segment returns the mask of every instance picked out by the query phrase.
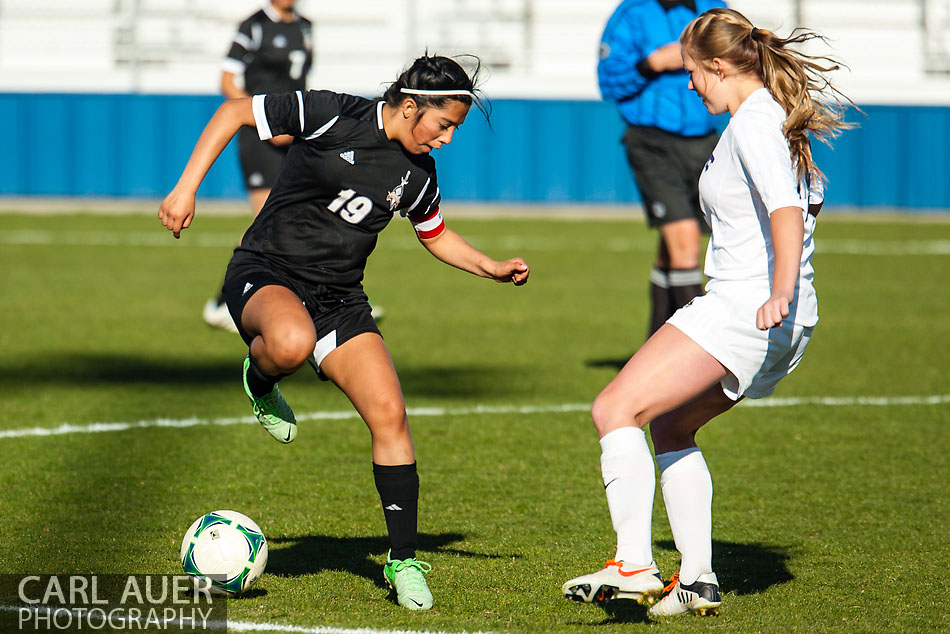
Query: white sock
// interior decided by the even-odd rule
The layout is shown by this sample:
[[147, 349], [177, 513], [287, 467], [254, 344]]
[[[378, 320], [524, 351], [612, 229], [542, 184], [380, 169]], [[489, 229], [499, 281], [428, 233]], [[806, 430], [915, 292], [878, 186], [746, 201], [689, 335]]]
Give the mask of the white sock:
[[614, 528], [617, 534], [617, 552], [615, 558], [637, 567], [649, 566], [653, 562], [652, 549], [651, 525], [656, 479], [654, 463], [643, 430], [635, 427], [622, 427], [607, 434], [600, 441], [602, 449], [601, 464], [608, 506]]
[[661, 475], [660, 484], [675, 544], [681, 554], [680, 583], [687, 586], [696, 581], [700, 575], [712, 572], [711, 519], [711, 507], [713, 490], [711, 476], [702, 454], [698, 447], [656, 455]]

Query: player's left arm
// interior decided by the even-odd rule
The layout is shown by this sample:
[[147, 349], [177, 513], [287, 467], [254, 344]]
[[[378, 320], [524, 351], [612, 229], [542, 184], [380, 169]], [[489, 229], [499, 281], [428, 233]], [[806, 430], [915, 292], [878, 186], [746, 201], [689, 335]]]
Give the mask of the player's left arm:
[[770, 298], [757, 310], [756, 323], [758, 329], [765, 330], [780, 325], [783, 319], [789, 315], [789, 307], [793, 300], [799, 277], [804, 238], [804, 211], [798, 207], [790, 206], [775, 210], [770, 215], [770, 225], [774, 258], [774, 263]]
[[510, 282], [516, 285], [522, 285], [527, 282], [529, 275], [529, 267], [522, 258], [514, 258], [503, 261], [496, 261], [473, 247], [457, 233], [445, 227], [438, 235], [429, 238], [419, 237], [420, 241], [433, 256], [445, 263], [478, 276], [489, 278], [501, 283]]

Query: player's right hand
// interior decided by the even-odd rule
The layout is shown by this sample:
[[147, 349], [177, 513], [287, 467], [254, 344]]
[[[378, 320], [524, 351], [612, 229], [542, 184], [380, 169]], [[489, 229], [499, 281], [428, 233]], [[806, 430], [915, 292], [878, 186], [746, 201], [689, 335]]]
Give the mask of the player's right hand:
[[158, 217], [164, 227], [173, 232], [174, 237], [178, 239], [182, 230], [189, 227], [195, 213], [195, 194], [183, 194], [174, 189], [163, 201], [158, 212]]
[[781, 326], [783, 319], [788, 317], [790, 310], [789, 308], [791, 301], [789, 297], [780, 295], [773, 295], [757, 310], [756, 321], [756, 325], [759, 330], [767, 330], [771, 328]]

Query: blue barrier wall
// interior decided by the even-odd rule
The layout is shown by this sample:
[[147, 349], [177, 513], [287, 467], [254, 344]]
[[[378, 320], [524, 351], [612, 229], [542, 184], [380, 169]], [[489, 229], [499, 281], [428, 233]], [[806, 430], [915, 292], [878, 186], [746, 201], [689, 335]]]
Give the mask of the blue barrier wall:
[[[0, 191], [1, 195], [161, 197], [173, 187], [203, 126], [220, 102], [219, 96], [71, 94], [0, 94], [0, 121], [4, 122], [3, 150], [0, 154]], [[490, 127], [480, 113], [474, 110], [449, 147], [436, 153], [442, 194], [449, 200], [571, 203], [623, 203], [639, 200], [619, 142], [623, 127], [612, 104], [593, 101], [498, 100], [494, 101]], [[866, 117], [854, 112], [849, 117], [860, 126], [843, 134], [832, 149], [816, 143], [814, 156], [829, 178], [827, 204], [865, 207], [950, 208], [950, 107], [865, 106]], [[203, 182], [199, 195], [212, 198], [242, 198], [244, 194], [233, 142]]]

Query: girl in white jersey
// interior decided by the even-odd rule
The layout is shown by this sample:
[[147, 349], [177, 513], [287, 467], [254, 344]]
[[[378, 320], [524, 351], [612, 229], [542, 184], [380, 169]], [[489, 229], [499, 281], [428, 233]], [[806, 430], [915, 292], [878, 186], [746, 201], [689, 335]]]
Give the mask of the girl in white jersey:
[[[805, 31], [786, 39], [756, 28], [734, 9], [712, 9], [689, 24], [681, 37], [684, 67], [690, 74], [690, 85], [713, 115], [729, 112], [732, 117], [699, 179], [701, 205], [712, 233], [706, 256], [707, 292], [674, 314], [642, 347], [594, 401], [592, 415], [602, 449], [601, 463], [609, 510], [618, 539], [616, 556], [600, 571], [565, 582], [563, 592], [571, 600], [597, 603], [620, 597], [652, 604], [665, 590], [669, 593], [649, 610], [652, 616], [718, 613], [722, 598], [711, 562], [711, 521], [712, 479], [694, 437], [699, 428], [743, 399], [770, 396], [779, 380], [798, 366], [818, 318], [811, 260], [814, 250], [812, 234], [821, 200], [821, 174], [812, 161], [809, 136], [829, 137], [845, 127], [839, 109], [813, 99], [823, 90], [839, 95], [822, 74], [837, 67], [789, 48], [819, 36]], [[681, 568], [666, 587], [652, 557], [651, 522], [655, 484], [654, 463], [642, 428], [649, 423], [661, 476], [661, 487], [676, 546], [682, 556]]]

